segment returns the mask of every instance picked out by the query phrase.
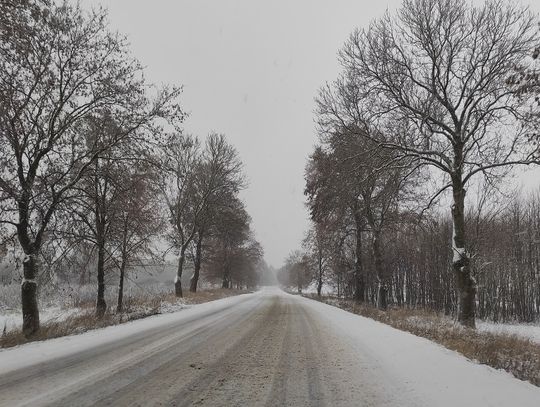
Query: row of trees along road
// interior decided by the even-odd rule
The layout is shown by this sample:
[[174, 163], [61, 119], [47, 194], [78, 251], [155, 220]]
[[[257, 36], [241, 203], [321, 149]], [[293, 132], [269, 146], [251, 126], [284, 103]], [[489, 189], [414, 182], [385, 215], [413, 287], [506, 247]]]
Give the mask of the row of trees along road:
[[[528, 9], [513, 2], [496, 0], [474, 5], [462, 0], [405, 0], [399, 10], [372, 21], [367, 29], [353, 31], [338, 54], [342, 72], [337, 80], [322, 87], [316, 99], [320, 143], [310, 157], [306, 172], [306, 190], [313, 226], [304, 244], [304, 254], [296, 263], [305, 265], [312, 261], [311, 274], [316, 276], [319, 294], [325, 276], [336, 285], [340, 294], [353, 296], [358, 301], [371, 301], [384, 310], [389, 302], [401, 305], [426, 306], [456, 314], [460, 324], [474, 328], [477, 311], [483, 317], [532, 320], [540, 315], [539, 266], [537, 195], [515, 200], [510, 206], [488, 199], [513, 167], [538, 164], [538, 77], [537, 60], [540, 41], [538, 17]], [[450, 214], [435, 209], [435, 203], [450, 201]], [[479, 189], [466, 197], [466, 189]]]
[[[254, 271], [263, 256], [249, 229], [250, 220], [238, 195], [245, 183], [238, 154], [222, 135], [210, 134], [202, 147], [196, 137], [183, 134], [181, 126], [186, 116], [179, 104], [181, 87], [156, 87], [146, 81], [140, 64], [131, 54], [125, 37], [110, 30], [105, 10], [85, 11], [67, 1], [15, 0], [0, 3], [0, 246], [16, 245], [24, 257], [21, 290], [24, 335], [32, 336], [39, 330], [38, 283], [46, 281], [56, 270], [69, 268], [84, 257], [95, 257], [97, 281], [96, 316], [101, 317], [106, 312], [105, 291], [105, 273], [115, 271], [119, 274], [117, 311], [121, 311], [126, 271], [145, 259], [161, 258], [172, 249], [180, 256], [175, 290], [177, 297], [182, 295], [181, 276], [188, 251], [192, 251], [195, 270], [190, 289], [196, 291], [204, 251], [214, 254], [227, 238], [223, 234], [224, 225], [235, 219], [240, 235], [230, 249], [236, 252], [245, 272], [235, 278], [256, 285]], [[231, 269], [222, 270], [224, 286], [229, 286]]]

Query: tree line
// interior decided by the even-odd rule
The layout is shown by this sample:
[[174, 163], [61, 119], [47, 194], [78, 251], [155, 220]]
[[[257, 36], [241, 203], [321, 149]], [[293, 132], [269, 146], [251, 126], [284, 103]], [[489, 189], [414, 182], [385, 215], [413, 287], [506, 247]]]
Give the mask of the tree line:
[[21, 296], [24, 334], [32, 337], [39, 329], [39, 286], [61, 270], [75, 273], [77, 264], [86, 259], [94, 259], [97, 279], [96, 316], [101, 317], [106, 313], [105, 278], [107, 273], [116, 273], [119, 281], [117, 311], [122, 311], [124, 285], [127, 271], [145, 260], [162, 261], [164, 255], [171, 252], [178, 255], [175, 295], [183, 295], [182, 277], [187, 261], [192, 262], [194, 271], [190, 284], [190, 291], [196, 291], [202, 266], [215, 278], [222, 279], [222, 287], [253, 286], [257, 283], [257, 270], [263, 253], [250, 228], [250, 218], [238, 194], [246, 185], [242, 163], [236, 150], [222, 134], [212, 133], [202, 140], [181, 130], [186, 114], [180, 105], [181, 86], [156, 86], [145, 79], [143, 67], [130, 51], [127, 38], [109, 29], [106, 10], [99, 9], [88, 12], [68, 1], [16, 0], [0, 4], [0, 246], [5, 254], [7, 246], [22, 254]]
[[300, 289], [315, 280], [319, 296], [324, 282], [332, 284], [339, 294], [386, 309], [389, 304], [401, 306], [423, 306], [455, 315], [462, 325], [475, 328], [475, 317], [532, 321], [540, 315], [538, 195], [514, 196], [505, 202], [495, 198], [514, 168], [540, 164], [538, 144], [539, 92], [538, 62], [540, 38], [537, 15], [526, 7], [508, 1], [490, 0], [478, 5], [462, 0], [404, 0], [399, 10], [372, 21], [367, 29], [355, 29], [337, 55], [342, 71], [336, 80], [323, 86], [316, 97], [316, 119], [319, 141], [307, 163], [305, 195], [313, 224], [299, 252], [292, 253], [279, 273], [281, 282]]

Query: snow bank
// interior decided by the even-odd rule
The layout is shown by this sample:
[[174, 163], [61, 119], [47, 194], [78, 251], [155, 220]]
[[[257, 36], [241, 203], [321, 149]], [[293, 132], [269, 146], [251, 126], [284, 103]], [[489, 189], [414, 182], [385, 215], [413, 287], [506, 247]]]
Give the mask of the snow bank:
[[515, 378], [509, 373], [474, 363], [457, 353], [449, 350], [433, 342], [364, 317], [349, 313], [335, 307], [305, 298], [297, 299], [324, 319], [329, 330], [348, 342], [348, 346], [355, 351], [358, 362], [373, 366], [372, 374], [381, 376], [377, 381], [384, 387], [387, 382], [399, 388], [404, 405], [449, 406], [502, 406], [538, 407], [540, 403], [540, 388]]
[[153, 316], [122, 324], [94, 330], [78, 335], [62, 337], [39, 342], [34, 342], [7, 349], [0, 350], [0, 375], [25, 367], [67, 356], [89, 349], [117, 341], [138, 333], [170, 325], [170, 324], [189, 320], [200, 315], [206, 315], [243, 302], [256, 294], [243, 294], [192, 306], [179, 312], [174, 312]]
[[540, 325], [530, 324], [502, 324], [490, 322], [477, 321], [477, 329], [481, 331], [493, 333], [500, 333], [514, 335], [531, 340], [533, 342], [540, 344]]
[[[12, 372], [19, 369], [71, 355], [148, 331], [181, 322], [185, 322], [218, 312], [220, 318], [227, 318], [227, 307], [245, 307], [251, 309], [258, 307], [266, 296], [276, 297], [285, 296], [299, 312], [307, 312], [333, 341], [328, 356], [330, 362], [339, 355], [361, 367], [372, 379], [369, 383], [376, 383], [377, 390], [390, 395], [392, 405], [452, 407], [459, 406], [504, 406], [535, 407], [540, 406], [540, 389], [529, 383], [516, 379], [508, 373], [474, 363], [455, 352], [446, 349], [428, 340], [390, 327], [386, 325], [307, 298], [286, 294], [275, 289], [266, 289], [256, 293], [230, 297], [193, 306], [181, 312], [160, 315], [92, 331], [79, 335], [32, 343], [0, 351], [0, 375]], [[368, 385], [360, 378], [351, 377], [352, 381], [358, 380], [357, 385]]]
[[[82, 310], [78, 308], [67, 309], [59, 307], [51, 307], [40, 310], [40, 319], [41, 323], [52, 322], [60, 322], [65, 320], [82, 312]], [[22, 316], [20, 310], [7, 310], [0, 314], [0, 331], [6, 330], [6, 332], [16, 329], [20, 329], [22, 326]]]
[[[54, 290], [50, 287], [45, 287], [46, 292], [41, 294], [39, 300], [40, 319], [41, 323], [54, 322], [61, 322], [73, 316], [86, 314], [93, 311], [87, 305], [95, 303], [97, 285], [89, 284], [70, 287], [65, 284]], [[0, 287], [0, 335], [4, 329], [8, 332], [22, 327], [22, 320], [20, 298], [20, 284], [13, 284]], [[158, 298], [171, 292], [170, 285], [159, 284], [139, 285], [130, 284], [129, 280], [125, 286], [124, 303], [124, 308], [132, 313], [143, 313], [149, 310], [143, 306], [145, 302], [150, 303], [153, 298]], [[114, 309], [117, 299], [116, 287], [107, 287], [105, 297], [106, 303]], [[161, 313], [174, 312], [187, 306], [182, 302], [176, 304], [162, 303]]]

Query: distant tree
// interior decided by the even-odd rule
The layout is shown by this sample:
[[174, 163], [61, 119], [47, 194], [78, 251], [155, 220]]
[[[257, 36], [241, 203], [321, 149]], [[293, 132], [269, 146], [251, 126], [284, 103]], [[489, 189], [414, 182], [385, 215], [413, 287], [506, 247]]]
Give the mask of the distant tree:
[[317, 285], [317, 295], [321, 298], [322, 287], [328, 273], [332, 256], [332, 250], [334, 249], [333, 240], [333, 236], [328, 224], [320, 223], [316, 223], [312, 225], [302, 243], [304, 251], [304, 259], [309, 270], [314, 270], [314, 274], [313, 277]]
[[243, 289], [244, 287], [248, 289], [256, 287], [259, 282], [259, 270], [264, 253], [261, 245], [251, 234], [242, 245], [237, 247], [232, 253], [231, 264], [231, 289], [234, 283], [236, 288]]
[[119, 271], [119, 281], [117, 307], [117, 312], [123, 312], [123, 303], [124, 285], [127, 268], [135, 266], [144, 266], [144, 261], [159, 258], [159, 253], [155, 245], [156, 240], [164, 229], [165, 224], [162, 207], [156, 181], [158, 177], [152, 172], [156, 170], [143, 162], [125, 171], [123, 179], [124, 187], [119, 199], [121, 209], [116, 215], [116, 220], [113, 225], [113, 250], [112, 257]]
[[277, 284], [277, 280], [276, 271], [274, 267], [270, 265], [263, 261], [261, 261], [259, 268], [260, 272], [259, 273], [260, 277], [259, 278], [259, 284], [265, 286], [272, 286]]
[[219, 279], [223, 288], [232, 288], [234, 272], [233, 268], [239, 263], [239, 252], [243, 250], [245, 244], [249, 241], [251, 236], [250, 225], [251, 219], [246, 210], [242, 201], [236, 197], [220, 208], [216, 215], [213, 231], [209, 238], [205, 265], [206, 273], [213, 279]]
[[313, 280], [313, 276], [310, 272], [308, 265], [308, 262], [303, 253], [299, 251], [292, 251], [286, 259], [283, 267], [279, 269], [277, 276], [280, 284], [286, 287], [296, 287], [298, 293], [301, 293], [304, 288], [308, 287]]
[[[226, 212], [231, 203], [235, 203], [238, 199], [237, 195], [244, 186], [244, 179], [239, 165], [240, 161], [233, 159], [229, 157], [222, 162], [237, 162], [227, 170], [219, 172], [221, 179], [218, 183], [222, 185], [222, 187], [214, 189], [208, 197], [205, 207], [197, 218], [195, 222], [196, 235], [194, 239], [195, 250], [194, 259], [194, 271], [190, 281], [190, 292], [196, 292], [200, 274], [204, 246], [204, 242], [208, 240], [212, 234], [219, 230], [220, 217]], [[198, 181], [201, 191], [213, 182], [212, 178], [216, 177], [215, 162], [213, 158], [202, 163]], [[212, 148], [216, 157], [223, 155], [219, 152], [224, 148], [216, 142]]]
[[169, 239], [173, 245], [179, 252], [179, 257], [177, 273], [175, 281], [175, 293], [177, 297], [182, 297], [182, 285], [181, 280], [187, 251], [197, 234], [201, 219], [208, 213], [208, 209], [214, 198], [225, 191], [238, 191], [243, 185], [242, 164], [234, 147], [227, 143], [224, 135], [212, 134], [207, 137], [205, 148], [201, 151], [198, 141], [194, 138], [183, 136], [172, 142], [164, 151], [164, 166], [166, 178], [163, 184], [163, 192], [169, 209], [171, 229]]
[[341, 236], [340, 241], [342, 246], [347, 235], [352, 234], [354, 239], [354, 297], [357, 302], [364, 302], [366, 283], [365, 268], [362, 263], [362, 235], [366, 230], [361, 193], [357, 181], [360, 177], [358, 168], [350, 159], [353, 154], [340, 157], [332, 151], [332, 142], [337, 141], [344, 146], [344, 150], [349, 151], [350, 146], [345, 145], [345, 138], [341, 138], [332, 128], [332, 134], [322, 141], [324, 146], [316, 147], [306, 167], [306, 186], [304, 192], [308, 199], [307, 204], [310, 211], [311, 219], [316, 223], [332, 223], [336, 226], [341, 223]]

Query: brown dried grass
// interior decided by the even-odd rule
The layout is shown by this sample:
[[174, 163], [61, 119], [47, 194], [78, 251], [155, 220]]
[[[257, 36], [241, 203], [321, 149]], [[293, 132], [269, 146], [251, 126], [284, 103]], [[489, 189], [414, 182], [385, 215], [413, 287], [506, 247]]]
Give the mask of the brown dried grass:
[[[109, 311], [101, 318], [96, 317], [93, 303], [80, 304], [82, 312], [61, 321], [49, 321], [42, 324], [37, 334], [30, 338], [26, 338], [20, 330], [4, 332], [0, 335], [0, 348], [7, 348], [35, 341], [40, 341], [64, 336], [82, 333], [90, 330], [119, 324], [159, 314], [163, 303], [176, 304], [178, 300], [173, 293], [157, 295], [144, 295], [128, 299], [124, 304], [124, 312], [116, 313], [115, 305], [111, 304]], [[232, 289], [208, 289], [192, 293], [188, 291], [184, 292], [184, 296], [181, 300], [183, 304], [197, 304], [246, 293], [247, 291]]]

